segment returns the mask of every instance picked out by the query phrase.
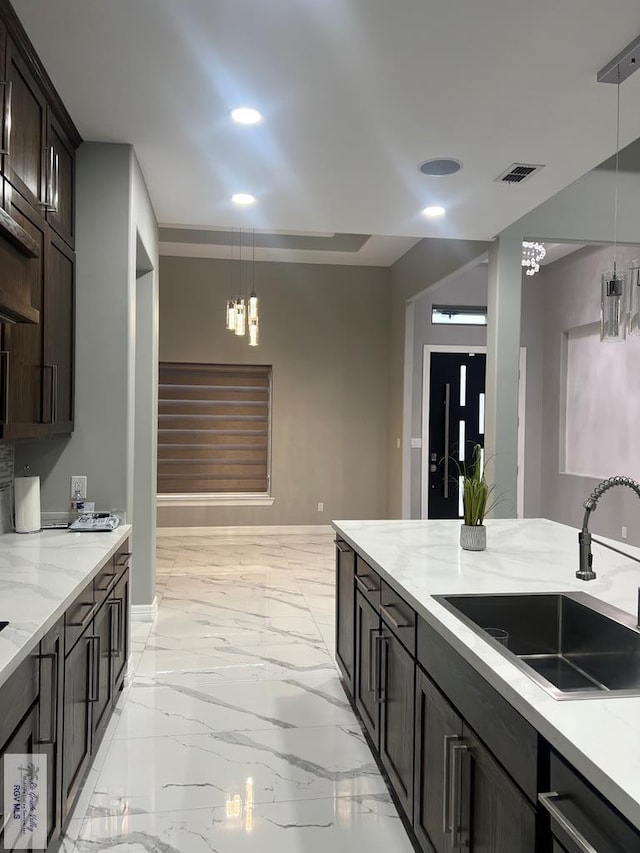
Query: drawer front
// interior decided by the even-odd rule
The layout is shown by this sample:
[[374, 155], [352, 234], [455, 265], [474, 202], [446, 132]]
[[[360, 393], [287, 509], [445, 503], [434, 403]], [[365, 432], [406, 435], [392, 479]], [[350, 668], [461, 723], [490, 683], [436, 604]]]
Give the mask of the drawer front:
[[36, 699], [39, 691], [38, 666], [38, 647], [18, 668], [0, 688], [0, 751], [2, 750], [26, 712]]
[[94, 584], [92, 580], [66, 611], [64, 619], [65, 625], [65, 656], [68, 655], [84, 631], [90, 625], [95, 609]]
[[385, 624], [410, 653], [415, 657], [416, 645], [416, 613], [386, 582], [382, 581], [381, 588], [381, 598], [380, 613]]
[[382, 582], [378, 574], [358, 555], [356, 555], [356, 587], [375, 609], [379, 609], [381, 597], [381, 586]]
[[640, 833], [633, 827], [561, 757], [552, 750], [550, 760], [550, 792], [541, 794], [542, 810], [549, 813], [552, 834], [562, 850], [566, 849], [570, 853], [582, 853], [584, 846], [576, 841], [575, 832], [600, 853], [640, 853]]
[[113, 558], [114, 570], [117, 578], [119, 579], [127, 569], [129, 569], [132, 555], [130, 549], [130, 541], [128, 538], [117, 550]]
[[94, 599], [96, 610], [102, 605], [109, 595], [115, 584], [118, 573], [114, 565], [114, 559], [112, 558], [102, 567], [94, 578], [93, 582], [94, 594]]

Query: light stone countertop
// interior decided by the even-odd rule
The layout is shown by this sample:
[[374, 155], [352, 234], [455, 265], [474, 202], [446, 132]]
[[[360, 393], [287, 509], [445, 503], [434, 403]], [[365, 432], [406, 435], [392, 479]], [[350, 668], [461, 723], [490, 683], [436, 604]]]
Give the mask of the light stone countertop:
[[[640, 829], [640, 697], [556, 700], [431, 596], [439, 594], [582, 591], [636, 615], [640, 565], [594, 543], [592, 547], [597, 580], [586, 583], [575, 578], [578, 563], [577, 529], [544, 519], [487, 520], [487, 551], [479, 552], [462, 551], [459, 546], [459, 521], [333, 521], [333, 527], [435, 629], [580, 772], [636, 826]], [[640, 549], [599, 537], [639, 558]]]
[[12, 533], [0, 536], [0, 621], [8, 621], [9, 625], [0, 632], [0, 687], [36, 646], [40, 640], [64, 613], [68, 606], [130, 534], [132, 525], [120, 525], [115, 531], [94, 533], [49, 530], [25, 535]]

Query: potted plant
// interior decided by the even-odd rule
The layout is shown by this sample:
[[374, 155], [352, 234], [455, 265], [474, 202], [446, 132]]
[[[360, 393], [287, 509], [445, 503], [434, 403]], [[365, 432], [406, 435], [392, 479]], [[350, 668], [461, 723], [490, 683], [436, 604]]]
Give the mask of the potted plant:
[[476, 444], [473, 449], [471, 463], [461, 470], [463, 497], [464, 522], [461, 527], [460, 538], [460, 544], [463, 549], [477, 551], [486, 549], [486, 528], [483, 523], [485, 516], [496, 504], [497, 500], [492, 497], [496, 486], [487, 484], [484, 470], [482, 454], [480, 445]]

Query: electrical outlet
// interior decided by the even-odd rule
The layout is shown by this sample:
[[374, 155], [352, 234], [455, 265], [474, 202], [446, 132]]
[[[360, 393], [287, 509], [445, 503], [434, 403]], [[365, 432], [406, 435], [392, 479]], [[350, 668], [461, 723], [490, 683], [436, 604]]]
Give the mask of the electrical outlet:
[[622, 526], [621, 531], [621, 538], [623, 539], [627, 539], [628, 535], [628, 530], [627, 526]]
[[87, 494], [87, 477], [82, 475], [71, 475], [71, 497], [72, 499], [77, 490], [79, 491], [82, 498], [86, 500]]
[[323, 512], [324, 510], [324, 503], [322, 502], [318, 502], [317, 507], [317, 511], [319, 512]]

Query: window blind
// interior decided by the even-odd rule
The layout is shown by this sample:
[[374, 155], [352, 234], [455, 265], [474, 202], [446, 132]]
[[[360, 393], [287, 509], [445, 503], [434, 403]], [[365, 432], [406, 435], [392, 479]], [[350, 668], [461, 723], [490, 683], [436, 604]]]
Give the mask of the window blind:
[[158, 459], [158, 493], [163, 494], [254, 493], [268, 493], [269, 434], [271, 366], [190, 364], [161, 362], [159, 366]]

